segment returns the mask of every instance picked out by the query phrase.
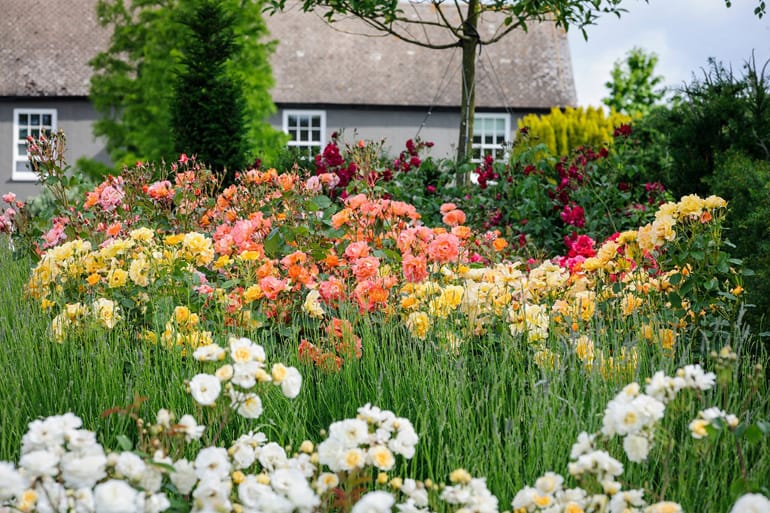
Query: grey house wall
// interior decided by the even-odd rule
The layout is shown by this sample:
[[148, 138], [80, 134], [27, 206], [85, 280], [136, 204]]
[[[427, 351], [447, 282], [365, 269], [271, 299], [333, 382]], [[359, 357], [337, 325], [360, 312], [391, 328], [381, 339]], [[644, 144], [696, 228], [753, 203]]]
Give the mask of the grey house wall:
[[19, 199], [26, 199], [39, 193], [42, 187], [34, 182], [16, 181], [12, 180], [13, 153], [13, 112], [15, 108], [49, 108], [57, 110], [58, 127], [64, 131], [67, 139], [67, 161], [72, 164], [80, 157], [92, 158], [108, 164], [109, 159], [105, 149], [105, 142], [102, 138], [98, 139], [93, 137], [92, 126], [98, 115], [86, 98], [45, 99], [25, 98], [0, 98], [0, 193], [15, 192]]
[[[459, 110], [435, 109], [428, 114], [428, 109], [421, 110], [405, 110], [394, 108], [388, 109], [346, 108], [335, 106], [302, 105], [291, 106], [280, 107], [277, 113], [269, 119], [270, 124], [278, 130], [282, 130], [282, 114], [284, 110], [321, 110], [326, 112], [326, 133], [327, 143], [333, 131], [344, 130], [344, 139], [351, 143], [361, 139], [377, 141], [385, 139], [384, 150], [389, 155], [395, 157], [405, 148], [406, 141], [419, 135], [422, 140], [433, 142], [434, 146], [429, 153], [435, 158], [450, 158], [455, 155], [458, 138], [458, 131], [460, 120]], [[524, 114], [520, 112], [510, 112], [512, 138], [516, 130], [517, 122]], [[501, 110], [494, 113], [505, 113]]]
[[[326, 112], [326, 142], [334, 131], [343, 130], [345, 139], [352, 143], [359, 139], [378, 141], [384, 139], [384, 151], [393, 158], [404, 149], [406, 141], [419, 135], [423, 140], [434, 142], [429, 154], [435, 158], [451, 158], [455, 152], [459, 122], [459, 111], [448, 109], [435, 109], [428, 115], [428, 109], [367, 108], [326, 105], [291, 105], [282, 107], [268, 120], [276, 130], [282, 130], [282, 115], [284, 108], [294, 110], [322, 110]], [[64, 130], [68, 142], [67, 159], [73, 165], [81, 156], [109, 163], [103, 138], [95, 139], [91, 128], [98, 115], [86, 98], [49, 99], [22, 99], [0, 98], [0, 194], [13, 191], [21, 200], [39, 194], [42, 187], [34, 182], [12, 181], [13, 147], [13, 108], [57, 108], [58, 127]], [[522, 116], [523, 112], [511, 112], [511, 138], [515, 132], [517, 120]]]

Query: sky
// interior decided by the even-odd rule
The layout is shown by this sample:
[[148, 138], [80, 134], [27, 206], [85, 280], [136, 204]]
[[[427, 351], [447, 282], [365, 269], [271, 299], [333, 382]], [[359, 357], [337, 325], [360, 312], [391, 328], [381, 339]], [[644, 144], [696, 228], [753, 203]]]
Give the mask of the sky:
[[626, 0], [622, 6], [628, 10], [619, 19], [612, 15], [601, 17], [595, 25], [587, 27], [588, 41], [585, 41], [579, 30], [570, 29], [568, 35], [577, 92], [578, 106], [601, 105], [601, 100], [608, 92], [604, 83], [610, 80], [610, 73], [614, 62], [624, 60], [628, 51], [636, 46], [658, 55], [656, 74], [663, 76], [665, 85], [675, 87], [692, 82], [693, 76], [703, 77], [702, 69], [708, 69], [708, 58], [713, 57], [727, 65], [731, 65], [734, 73], [741, 76], [743, 63], [751, 57], [751, 53], [754, 49], [758, 69], [770, 58], [770, 11], [760, 20], [753, 13], [757, 0], [733, 0], [732, 7], [726, 8], [724, 0], [649, 0], [649, 4], [641, 0]]

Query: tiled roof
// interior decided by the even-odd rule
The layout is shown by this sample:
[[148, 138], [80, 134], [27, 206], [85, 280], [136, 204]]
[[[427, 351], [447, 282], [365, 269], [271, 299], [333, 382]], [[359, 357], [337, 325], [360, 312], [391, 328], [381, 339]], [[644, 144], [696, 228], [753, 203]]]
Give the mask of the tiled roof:
[[[345, 19], [330, 26], [318, 14], [290, 10], [266, 18], [272, 37], [279, 42], [271, 60], [276, 86], [272, 92], [275, 103], [367, 105], [456, 106], [460, 105], [460, 49], [432, 50], [374, 33], [359, 20]], [[93, 0], [0, 0], [0, 96], [87, 96], [91, 71], [87, 62], [108, 45], [109, 31], [98, 26]], [[576, 104], [576, 95], [566, 34], [550, 24], [532, 24], [527, 32], [513, 32], [494, 45], [483, 47], [478, 56], [476, 101], [478, 107], [501, 108], [543, 108]], [[431, 31], [426, 34], [434, 43], [447, 35]], [[415, 17], [430, 5], [416, 5], [412, 12]], [[481, 35], [492, 26], [483, 22], [480, 27]]]
[[86, 96], [88, 92], [91, 69], [87, 62], [108, 45], [109, 33], [98, 26], [94, 0], [0, 0], [0, 96]]

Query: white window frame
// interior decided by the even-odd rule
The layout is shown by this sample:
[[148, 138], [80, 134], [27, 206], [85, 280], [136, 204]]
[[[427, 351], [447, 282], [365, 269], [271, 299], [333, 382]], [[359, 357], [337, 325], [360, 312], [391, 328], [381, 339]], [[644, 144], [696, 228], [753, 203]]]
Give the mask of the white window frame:
[[[24, 152], [20, 153], [19, 147], [26, 144], [26, 138], [19, 138], [19, 132], [22, 127], [20, 124], [20, 116], [24, 114], [29, 116], [34, 115], [51, 115], [51, 122], [50, 133], [55, 132], [57, 128], [57, 109], [53, 108], [14, 108], [13, 113], [13, 140], [12, 181], [26, 182], [37, 181], [37, 175], [31, 170], [19, 170], [19, 163], [28, 163], [28, 159], [26, 151], [26, 145]], [[34, 128], [28, 123], [24, 128]], [[43, 123], [41, 118], [41, 125], [37, 125], [38, 129]]]
[[[473, 162], [481, 162], [486, 155], [502, 151], [502, 158], [507, 158], [507, 145], [510, 141], [511, 125], [511, 116], [507, 113], [476, 113], [474, 117], [474, 137], [471, 138], [472, 148]], [[501, 141], [490, 144], [484, 141], [486, 134], [482, 129], [480, 143], [473, 142], [473, 139], [478, 132], [481, 125], [478, 121], [488, 119], [504, 121], [504, 133]], [[476, 150], [480, 150], [480, 157], [475, 157]], [[498, 134], [493, 133], [494, 138], [499, 140]]]
[[315, 153], [309, 149], [319, 147], [322, 152], [326, 142], [326, 111], [322, 110], [284, 110], [282, 114], [282, 126], [284, 133], [291, 135], [289, 124], [289, 116], [304, 117], [310, 118], [310, 131], [314, 129], [312, 123], [312, 118], [316, 116], [320, 118], [320, 139], [317, 141], [311, 139], [307, 141], [299, 140], [295, 139], [288, 141], [287, 145], [291, 148], [295, 148], [302, 151], [307, 151], [309, 160], [314, 157]]

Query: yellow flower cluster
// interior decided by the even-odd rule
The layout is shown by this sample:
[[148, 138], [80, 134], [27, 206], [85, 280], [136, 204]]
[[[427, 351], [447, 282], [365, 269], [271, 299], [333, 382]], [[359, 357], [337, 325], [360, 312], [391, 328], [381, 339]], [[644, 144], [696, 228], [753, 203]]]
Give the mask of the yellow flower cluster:
[[32, 271], [28, 284], [28, 295], [40, 302], [42, 309], [52, 308], [57, 304], [68, 305], [55, 317], [52, 333], [56, 340], [62, 340], [67, 329], [74, 327], [79, 316], [72, 312], [79, 311], [75, 306], [91, 298], [103, 298], [94, 300], [93, 313], [105, 328], [112, 329], [119, 318], [113, 300], [104, 297], [114, 297], [117, 292], [128, 298], [143, 311], [150, 299], [146, 290], [159, 279], [170, 277], [174, 268], [189, 272], [196, 266], [208, 265], [213, 259], [214, 251], [211, 239], [195, 232], [170, 236], [160, 241], [151, 229], [142, 227], [132, 231], [127, 238], [113, 239], [95, 250], [89, 241], [77, 239], [52, 248], [41, 256], [41, 260]]
[[84, 327], [89, 323], [109, 329], [113, 328], [121, 318], [119, 310], [114, 301], [104, 298], [98, 298], [89, 306], [79, 303], [66, 304], [62, 311], [53, 318], [51, 325], [51, 336], [56, 342], [61, 343], [65, 341], [68, 335], [79, 330]]
[[213, 343], [212, 332], [199, 329], [200, 322], [200, 318], [198, 314], [194, 313], [186, 306], [176, 306], [172, 316], [166, 323], [164, 331], [161, 336], [161, 342], [170, 348], [175, 347], [190, 348], [194, 349], [199, 347], [208, 345]]

